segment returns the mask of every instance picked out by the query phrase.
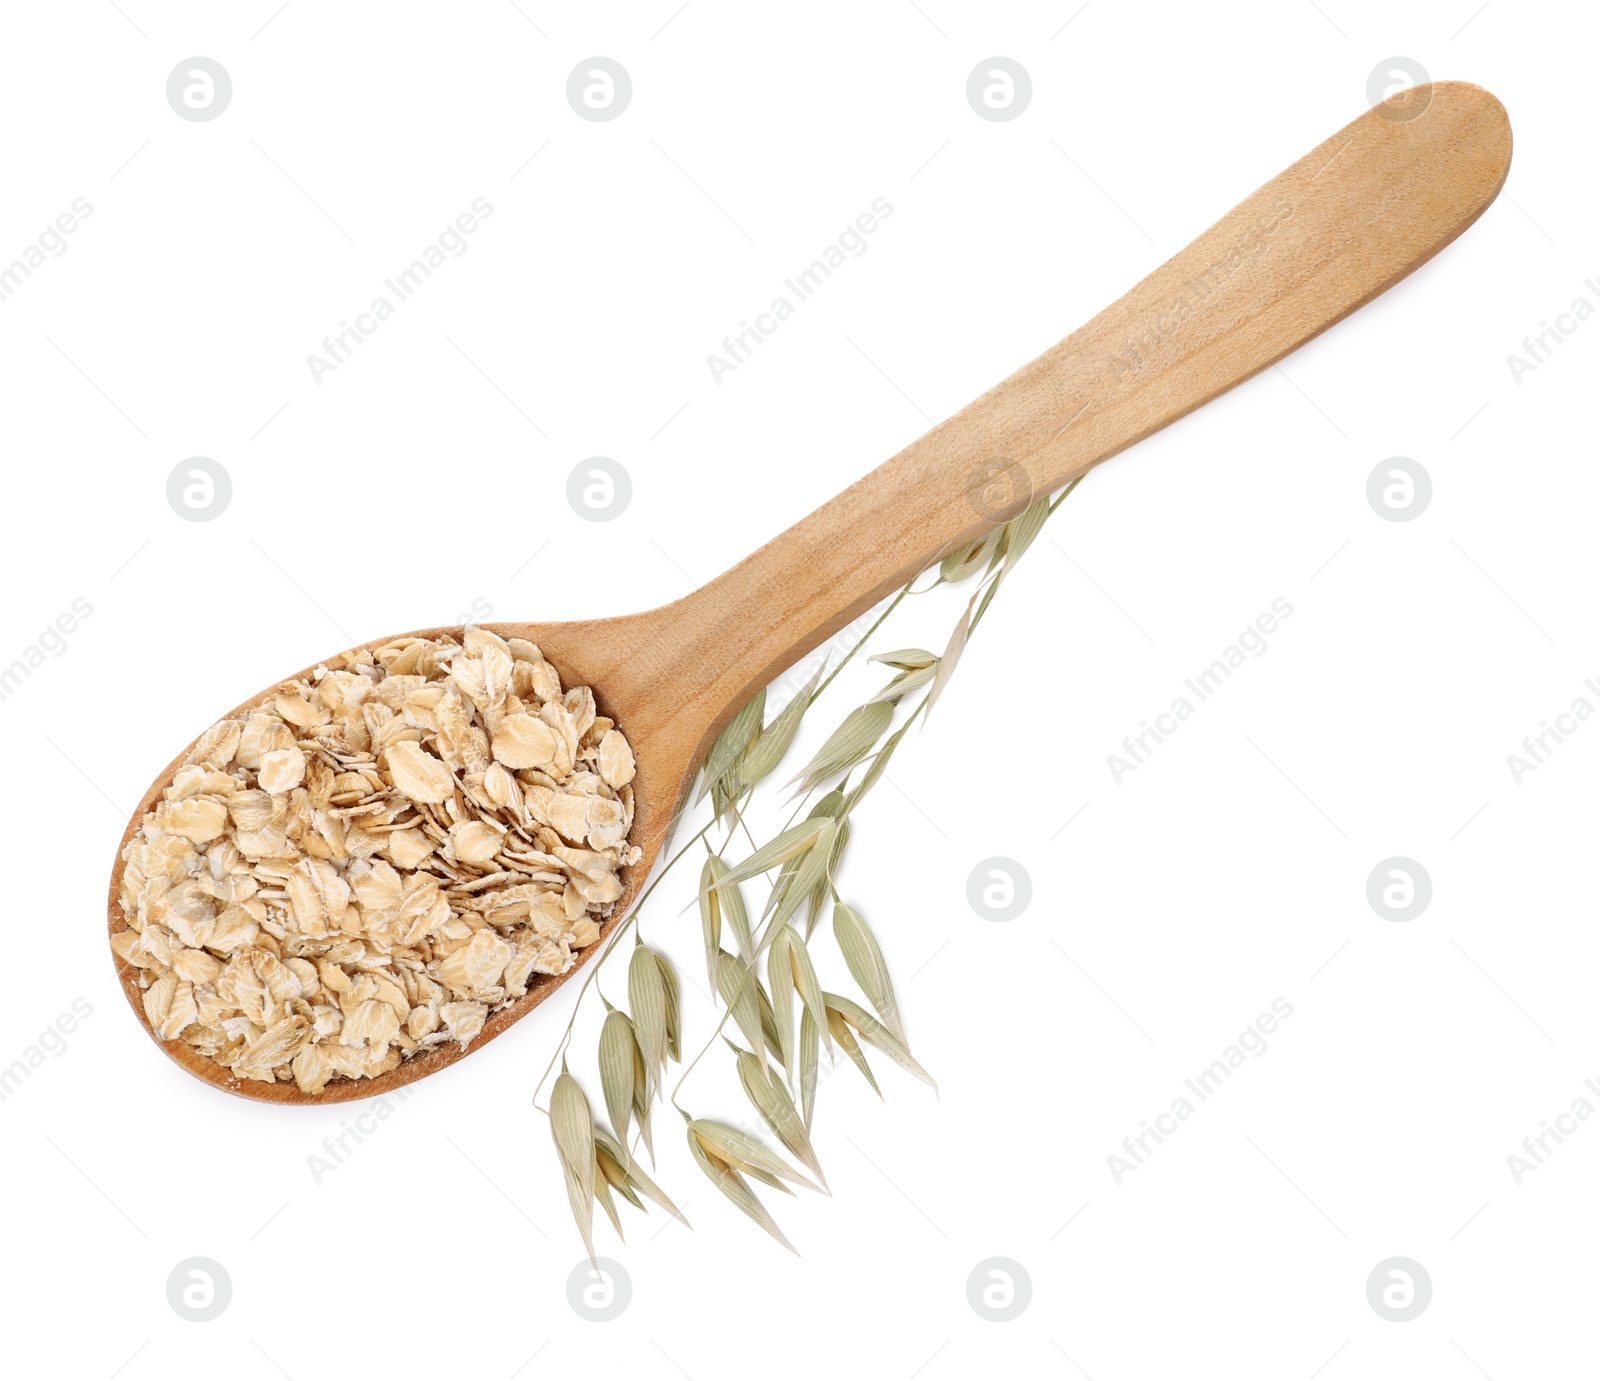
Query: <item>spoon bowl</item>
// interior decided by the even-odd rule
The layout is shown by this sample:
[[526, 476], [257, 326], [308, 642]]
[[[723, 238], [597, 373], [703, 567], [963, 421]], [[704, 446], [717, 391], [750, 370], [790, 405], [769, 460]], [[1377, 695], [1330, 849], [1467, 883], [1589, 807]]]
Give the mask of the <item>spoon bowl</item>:
[[[751, 695], [837, 631], [916, 575], [1103, 461], [1276, 362], [1421, 266], [1470, 226], [1497, 196], [1510, 166], [1511, 132], [1504, 108], [1491, 94], [1467, 82], [1440, 82], [1406, 90], [1363, 114], [1250, 196], [1094, 319], [723, 575], [676, 603], [620, 618], [544, 624], [492, 623], [485, 629], [537, 644], [567, 686], [586, 685], [629, 740], [637, 762], [631, 842], [642, 850], [601, 933], [601, 942], [626, 913], [659, 855], [681, 800], [714, 736]], [[525, 996], [492, 1016], [468, 1046], [435, 1046], [376, 1079], [335, 1080], [319, 1095], [304, 1095], [293, 1082], [242, 1081], [180, 1040], [157, 1043], [189, 1072], [229, 1092], [272, 1103], [327, 1103], [378, 1095], [444, 1068], [491, 1040], [538, 1005], [601, 948], [599, 942], [581, 951], [567, 974], [535, 977]], [[124, 834], [110, 882], [110, 933], [127, 928], [120, 899], [123, 849], [183, 762], [187, 749], [150, 786]], [[116, 958], [122, 986], [147, 1032], [138, 970]], [[461, 636], [460, 628], [433, 628], [401, 636]], [[233, 712], [254, 708], [277, 690], [276, 682]]]

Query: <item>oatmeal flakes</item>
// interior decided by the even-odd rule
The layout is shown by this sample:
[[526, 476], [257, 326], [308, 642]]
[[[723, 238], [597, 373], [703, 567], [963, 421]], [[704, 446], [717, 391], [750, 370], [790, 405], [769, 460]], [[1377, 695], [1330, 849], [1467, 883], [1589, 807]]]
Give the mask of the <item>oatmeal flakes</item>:
[[640, 858], [626, 838], [632, 823], [634, 758], [627, 741], [584, 686], [567, 689], [535, 645], [470, 627], [461, 641], [404, 639], [282, 685], [259, 706], [207, 729], [126, 847], [120, 897], [127, 928], [112, 937], [113, 951], [139, 974], [146, 1017], [161, 1040], [181, 1040], [245, 1081], [289, 1081], [313, 1096], [337, 1080], [373, 1078], [441, 1042], [471, 1043], [491, 1015], [524, 994], [535, 974], [562, 974], [597, 937], [623, 891], [621, 872]]

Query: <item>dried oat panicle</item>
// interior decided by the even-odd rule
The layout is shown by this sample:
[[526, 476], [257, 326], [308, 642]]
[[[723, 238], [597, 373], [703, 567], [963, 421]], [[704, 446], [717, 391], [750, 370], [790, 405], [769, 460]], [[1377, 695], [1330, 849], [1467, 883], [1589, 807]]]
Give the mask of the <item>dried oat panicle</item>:
[[881, 663], [905, 672], [920, 671], [933, 664], [938, 660], [936, 655], [926, 650], [918, 648], [902, 648], [887, 653], [875, 654], [867, 661]]
[[834, 934], [841, 953], [852, 976], [897, 1040], [904, 1041], [898, 1006], [886, 962], [876, 939], [863, 917], [854, 909], [840, 901], [834, 907]]
[[797, 995], [803, 1009], [816, 1022], [826, 1022], [824, 996], [806, 942], [794, 928], [782, 923], [777, 927], [768, 951], [768, 983], [773, 1021], [782, 1063], [793, 1073], [795, 1052], [793, 1015], [794, 999]]
[[593, 1238], [593, 1205], [599, 1203], [621, 1238], [624, 1230], [612, 1193], [613, 1188], [636, 1208], [646, 1211], [640, 1195], [659, 1205], [689, 1226], [688, 1221], [625, 1149], [625, 1137], [615, 1138], [592, 1122], [589, 1102], [564, 1064], [552, 1091], [550, 1110], [551, 1126], [574, 1218], [591, 1260], [595, 1257]]
[[689, 1148], [697, 1164], [725, 1196], [790, 1251], [798, 1254], [749, 1185], [747, 1175], [783, 1192], [792, 1193], [785, 1184], [785, 1179], [812, 1189], [819, 1188], [792, 1169], [755, 1139], [725, 1124], [705, 1119], [689, 1119], [687, 1130]]
[[627, 1159], [625, 1150], [619, 1142], [597, 1126], [594, 1130], [597, 1164], [604, 1179], [636, 1208], [646, 1211], [640, 1195], [663, 1208], [687, 1227], [693, 1227], [675, 1204], [666, 1196], [635, 1161]]
[[743, 860], [707, 883], [706, 887], [724, 895], [735, 885], [809, 850], [829, 822], [826, 817], [813, 817], [787, 829]]
[[629, 1122], [636, 1122], [647, 1151], [654, 1157], [650, 1120], [651, 1107], [662, 1092], [666, 1062], [681, 1060], [680, 998], [676, 972], [665, 956], [636, 941], [629, 968], [628, 983], [631, 1013], [609, 1009], [599, 1038], [598, 1059], [603, 1096], [619, 1148], [617, 1158], [630, 1173], [634, 1167], [627, 1149]]
[[552, 1134], [561, 1162], [573, 1213], [591, 1260], [595, 1257], [592, 1235], [593, 1204], [595, 1199], [597, 1163], [592, 1120], [587, 1099], [576, 1081], [564, 1066], [552, 1092], [550, 1114]]
[[903, 1043], [884, 1025], [852, 1000], [834, 993], [824, 993], [824, 999], [827, 1009], [829, 1026], [836, 1040], [843, 1045], [877, 1092], [877, 1087], [859, 1047], [857, 1036], [889, 1055], [895, 1062], [924, 1082], [937, 1089], [935, 1081], [911, 1055]]
[[740, 768], [739, 778], [742, 789], [752, 788], [774, 770], [785, 756], [814, 697], [826, 665], [820, 664], [807, 683], [775, 718], [773, 722], [761, 729], [758, 736], [746, 752]]
[[[880, 779], [915, 721], [925, 719], [951, 680], [971, 635], [1006, 576], [1076, 481], [1053, 500], [1044, 499], [944, 561], [934, 586], [983, 574], [940, 655], [910, 646], [871, 657], [894, 674], [877, 694], [850, 712], [792, 781], [802, 804], [831, 783], [799, 823], [791, 823], [734, 864], [723, 859], [757, 786], [782, 763], [803, 718], [831, 682], [824, 664], [770, 724], [763, 725], [765, 691], [742, 707], [719, 736], [702, 767], [700, 797], [712, 797], [712, 818], [690, 844], [705, 838], [716, 822], [732, 816], [723, 850], [707, 849], [698, 884], [700, 933], [711, 999], [723, 1015], [693, 1065], [721, 1040], [732, 1051], [741, 1088], [762, 1122], [812, 1178], [805, 1177], [755, 1137], [723, 1122], [692, 1118], [671, 1094], [672, 1105], [686, 1118], [690, 1155], [719, 1191], [783, 1245], [794, 1250], [752, 1187], [752, 1181], [789, 1194], [794, 1183], [829, 1192], [812, 1136], [823, 1046], [835, 1062], [841, 1049], [881, 1097], [865, 1048], [873, 1048], [937, 1090], [932, 1078], [911, 1053], [887, 960], [863, 914], [840, 897], [835, 880], [850, 837], [852, 813]], [[625, 1148], [632, 1121], [649, 1146], [648, 1112], [661, 1087], [666, 1061], [680, 1057], [676, 978], [666, 956], [637, 943], [628, 966], [629, 1014], [610, 1010], [601, 1031], [599, 1057], [602, 1088], [615, 1137], [595, 1127], [598, 1200], [621, 1232], [611, 1189], [639, 1207], [641, 1193], [662, 1203]], [[812, 954], [815, 923], [831, 902], [833, 941], [869, 1007], [822, 988]], [[764, 875], [771, 881], [754, 934], [741, 888]], [[896, 729], [893, 722], [907, 699], [920, 690], [921, 699]], [[909, 585], [888, 607], [868, 635], [912, 592]]]
[[762, 1003], [766, 995], [760, 991], [757, 979], [745, 962], [725, 952], [718, 956], [719, 975], [718, 990], [736, 1025], [757, 1054], [757, 1058], [764, 1064], [766, 1056]]
[[895, 706], [881, 700], [857, 706], [825, 742], [805, 769], [794, 780], [803, 794], [826, 779], [849, 769], [868, 755], [892, 722]]
[[629, 1000], [638, 1047], [643, 1057], [647, 1083], [646, 1100], [650, 1100], [659, 1085], [666, 1062], [668, 1040], [667, 991], [661, 965], [655, 953], [641, 944], [634, 949], [628, 975]]
[[[620, 1146], [626, 1148], [638, 1080], [636, 1075], [644, 1067], [633, 1024], [627, 1013], [613, 1009], [605, 1018], [599, 1042], [599, 1065], [603, 1096], [609, 1118]], [[620, 1158], [625, 1167], [631, 1160], [624, 1148]]]
[[765, 706], [766, 693], [764, 688], [736, 713], [714, 743], [703, 765], [700, 790], [696, 798], [697, 802], [715, 789], [731, 787], [743, 756], [760, 732]]
[[741, 1083], [749, 1099], [765, 1123], [795, 1157], [812, 1172], [823, 1192], [828, 1192], [826, 1180], [804, 1124], [780, 1078], [770, 1066], [765, 1066], [751, 1054], [729, 1042], [736, 1056]]

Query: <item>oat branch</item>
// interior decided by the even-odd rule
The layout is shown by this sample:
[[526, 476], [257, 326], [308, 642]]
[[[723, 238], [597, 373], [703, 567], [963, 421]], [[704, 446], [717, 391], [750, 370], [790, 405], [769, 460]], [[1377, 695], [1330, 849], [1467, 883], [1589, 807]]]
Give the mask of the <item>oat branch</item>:
[[[1082, 477], [942, 561], [935, 579], [918, 591], [914, 580], [901, 589], [839, 662], [766, 723], [764, 689], [731, 719], [702, 764], [700, 797], [712, 796], [712, 818], [663, 867], [597, 959], [540, 1086], [565, 1055], [586, 989], [628, 929], [636, 936], [629, 972], [629, 1010], [607, 1006], [599, 1053], [600, 1077], [616, 1140], [595, 1123], [573, 1080], [566, 1102], [574, 1111], [556, 1138], [580, 1230], [588, 1240], [594, 1200], [621, 1230], [606, 1182], [640, 1208], [639, 1192], [667, 1204], [623, 1149], [631, 1124], [654, 1157], [648, 1114], [663, 1092], [666, 1061], [681, 1059], [676, 976], [666, 956], [645, 948], [634, 921], [651, 890], [697, 841], [707, 850], [698, 900], [717, 1023], [663, 1100], [686, 1120], [692, 1158], [726, 1197], [785, 1246], [790, 1245], [755, 1194], [751, 1180], [788, 1192], [785, 1180], [828, 1192], [809, 1134], [824, 1042], [837, 1068], [839, 1046], [877, 1090], [863, 1047], [869, 1045], [924, 1082], [934, 1082], [910, 1053], [886, 962], [866, 918], [843, 900], [835, 883], [855, 808], [881, 777], [913, 724], [928, 717], [1002, 582]], [[876, 656], [896, 673], [880, 693], [851, 712], [802, 770], [784, 827], [763, 845], [745, 822], [758, 785], [782, 762], [805, 715], [907, 597], [982, 574], [942, 655], [911, 648]], [[679, 1100], [688, 1081], [720, 1037], [732, 1050], [741, 1084], [764, 1125], [815, 1180], [801, 1174], [757, 1138], [724, 1122], [696, 1118]], [[819, 987], [808, 946], [820, 913], [832, 901], [834, 938], [847, 967], [873, 1010]], [[740, 887], [764, 877], [768, 895], [753, 934]], [[616, 1151], [596, 1151], [597, 1177], [588, 1191], [579, 1183], [587, 1169], [587, 1137]], [[738, 863], [728, 861], [729, 846], [742, 832], [751, 851]], [[715, 849], [706, 836], [726, 814], [729, 828]], [[894, 727], [901, 701], [920, 688], [914, 708]], [[721, 944], [725, 925], [735, 942], [735, 954]], [[726, 1036], [730, 1020], [745, 1046]]]

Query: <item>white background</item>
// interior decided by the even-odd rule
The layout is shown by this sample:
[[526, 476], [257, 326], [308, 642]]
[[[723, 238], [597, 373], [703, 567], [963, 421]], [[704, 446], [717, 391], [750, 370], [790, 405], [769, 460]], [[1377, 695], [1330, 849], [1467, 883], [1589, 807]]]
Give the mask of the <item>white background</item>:
[[[94, 1014], [0, 1106], [7, 1188], [4, 1344], [20, 1374], [89, 1377], [393, 1374], [586, 1375], [1015, 1376], [1512, 1377], [1549, 1374], [1591, 1356], [1600, 1128], [1588, 1122], [1518, 1186], [1505, 1159], [1600, 1077], [1592, 836], [1599, 727], [1586, 726], [1518, 786], [1505, 758], [1596, 676], [1593, 376], [1600, 324], [1586, 324], [1519, 386], [1505, 361], [1540, 324], [1595, 290], [1592, 68], [1600, 24], [1580, 6], [1450, 3], [1066, 4], [556, 5], [216, 5], [86, 1], [9, 9], [0, 72], [6, 155], [0, 262], [17, 255], [78, 196], [94, 213], [0, 308], [8, 493], [0, 662], [82, 596], [94, 613], [1, 707], [10, 854], [0, 1065], [82, 997]], [[858, 819], [843, 886], [879, 931], [937, 1098], [878, 1058], [883, 1104], [848, 1069], [823, 1084], [816, 1137], [835, 1194], [773, 1205], [802, 1256], [784, 1254], [712, 1191], [661, 1111], [659, 1178], [696, 1227], [629, 1217], [627, 1312], [609, 1325], [579, 1319], [564, 1285], [579, 1256], [545, 1122], [528, 1104], [578, 987], [415, 1094], [319, 1185], [306, 1161], [358, 1106], [273, 1109], [220, 1096], [161, 1057], [124, 1006], [104, 943], [103, 890], [125, 814], [178, 744], [275, 676], [358, 640], [458, 618], [478, 598], [504, 619], [606, 615], [670, 599], [711, 577], [1091, 316], [1261, 183], [1365, 109], [1368, 73], [1393, 54], [1490, 87], [1510, 108], [1517, 148], [1505, 195], [1442, 257], [1301, 353], [1089, 477], [1006, 585], [927, 731], [915, 733]], [[1295, 607], [1269, 646], [1120, 786], [1105, 758], [1279, 596]], [[878, 196], [895, 212], [748, 364], [716, 384], [704, 359]], [[349, 361], [317, 385], [305, 357], [480, 195], [494, 215]], [[1279, 996], [1295, 1010], [1246, 1068], [1119, 1186], [1106, 1159]], [[630, 470], [633, 504], [610, 526], [580, 522], [564, 500], [568, 470], [596, 454]], [[567, 72], [594, 53], [628, 68], [633, 103], [614, 123], [585, 123], [565, 102]], [[1034, 881], [1027, 913], [997, 926], [967, 908], [967, 874], [992, 854], [1018, 859]], [[1012, 123], [980, 121], [964, 99], [967, 73], [998, 53], [1032, 74], [1032, 105]], [[233, 502], [215, 522], [181, 522], [164, 498], [168, 471], [198, 454], [230, 471]], [[183, 122], [165, 102], [167, 73], [198, 53], [232, 74], [232, 104], [212, 123]], [[1430, 471], [1433, 503], [1414, 523], [1382, 522], [1364, 497], [1368, 472], [1398, 454]], [[1420, 919], [1386, 922], [1366, 903], [1367, 874], [1391, 854], [1421, 861], [1435, 890]], [[192, 1324], [166, 1304], [167, 1273], [191, 1255], [223, 1263], [234, 1298], [216, 1322]], [[1400, 1254], [1427, 1268], [1433, 1303], [1410, 1324], [1380, 1319], [1364, 1293], [1374, 1264]], [[993, 1255], [1026, 1268], [1033, 1302], [1015, 1323], [985, 1322], [966, 1303], [968, 1272]], [[700, 978], [689, 873], [662, 887], [645, 933]], [[885, 645], [943, 644], [961, 596], [946, 590], [913, 605]], [[717, 1060], [684, 1093], [697, 1112], [745, 1115]], [[804, 748], [877, 683], [863, 674], [815, 712]], [[595, 1089], [587, 1015], [574, 1068]], [[712, 1024], [688, 987], [691, 1048]], [[828, 984], [849, 981], [823, 937]]]

